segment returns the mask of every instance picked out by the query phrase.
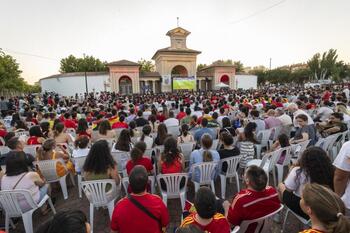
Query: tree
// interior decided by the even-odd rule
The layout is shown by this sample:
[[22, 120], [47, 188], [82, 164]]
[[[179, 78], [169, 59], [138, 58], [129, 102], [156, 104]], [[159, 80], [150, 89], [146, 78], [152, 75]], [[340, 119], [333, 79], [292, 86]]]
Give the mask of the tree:
[[91, 72], [106, 71], [108, 70], [107, 66], [107, 62], [100, 62], [102, 61], [92, 56], [86, 56], [84, 53], [83, 58], [76, 58], [75, 56], [71, 55], [65, 58], [61, 59], [60, 64], [60, 71], [61, 73], [82, 72]]
[[141, 72], [154, 72], [155, 70], [155, 66], [152, 61], [148, 61], [144, 59], [140, 58], [142, 59], [138, 61], [138, 64], [142, 65], [141, 66]]
[[197, 67], [197, 71], [201, 70], [202, 69], [207, 67], [207, 65], [205, 64], [198, 64]]
[[318, 53], [313, 56], [307, 63], [310, 70], [312, 79], [317, 80], [322, 80], [329, 79], [334, 76], [336, 76], [338, 71], [337, 68], [337, 60], [338, 56], [337, 54], [337, 50], [331, 49], [327, 52], [324, 52], [322, 56]]
[[230, 59], [226, 59], [228, 60], [217, 60], [212, 63], [212, 65], [233, 65], [233, 61]]
[[236, 61], [232, 64], [235, 66], [236, 73], [243, 73], [244, 71], [244, 67], [242, 62], [240, 61]]

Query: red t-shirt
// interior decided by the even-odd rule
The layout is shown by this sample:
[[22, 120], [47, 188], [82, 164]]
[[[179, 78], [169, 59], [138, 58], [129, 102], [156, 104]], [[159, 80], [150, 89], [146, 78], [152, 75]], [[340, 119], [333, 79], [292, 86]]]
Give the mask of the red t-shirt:
[[159, 122], [163, 122], [165, 120], [165, 116], [162, 114], [158, 114], [156, 118]]
[[176, 159], [172, 164], [168, 165], [164, 162], [161, 163], [161, 168], [162, 174], [168, 174], [177, 173], [181, 173], [182, 169], [182, 164], [180, 159]]
[[74, 130], [77, 126], [74, 121], [70, 119], [66, 119], [64, 122], [64, 126], [67, 128], [74, 128]]
[[[3, 129], [0, 129], [0, 137], [4, 138], [7, 134], [7, 131]], [[3, 146], [1, 142], [0, 140], [0, 146]]]
[[141, 165], [145, 167], [148, 172], [152, 171], [153, 170], [153, 166], [151, 161], [150, 159], [146, 157], [143, 157], [141, 158], [135, 163], [131, 160], [128, 161], [126, 165], [127, 174], [129, 175], [131, 171], [134, 167], [134, 166], [139, 165]]
[[90, 138], [91, 138], [91, 134], [85, 131], [83, 132], [81, 132], [77, 135], [80, 136], [86, 136]]
[[218, 213], [217, 213], [213, 216], [213, 220], [207, 225], [204, 226], [200, 224], [197, 222], [195, 217], [196, 213], [193, 213], [191, 214], [185, 218], [181, 224], [181, 227], [192, 224], [194, 224], [204, 231], [210, 233], [230, 233], [230, 226], [226, 218], [222, 214]]
[[[275, 211], [280, 208], [280, 202], [276, 191], [273, 187], [269, 186], [263, 191], [259, 192], [248, 189], [243, 190], [238, 193], [234, 198], [232, 204], [229, 209], [227, 218], [230, 223], [235, 226], [240, 225], [242, 221], [246, 220], [250, 220], [262, 217], [271, 213]], [[251, 224], [247, 229], [245, 233], [254, 233], [255, 227], [256, 229], [256, 224]]]
[[29, 137], [27, 141], [27, 145], [35, 145], [42, 144], [38, 142], [38, 137], [34, 136], [30, 136], [32, 137]]
[[176, 117], [176, 119], [180, 120], [186, 116], [186, 113], [184, 112], [179, 112]]
[[332, 92], [326, 91], [325, 92], [322, 98], [323, 101], [329, 101], [330, 98], [332, 94], [330, 93]]
[[[114, 209], [111, 221], [111, 229], [114, 231], [118, 231], [118, 233], [161, 233], [160, 227], [158, 222], [150, 217], [136, 206], [127, 198], [122, 198], [116, 205]], [[147, 193], [141, 196], [133, 195], [131, 196], [135, 199], [148, 210], [156, 217], [160, 220], [162, 227], [166, 227], [169, 223], [169, 214], [167, 209], [161, 198], [159, 196]]]
[[117, 122], [112, 125], [112, 129], [121, 128], [128, 128], [128, 124], [124, 122]]

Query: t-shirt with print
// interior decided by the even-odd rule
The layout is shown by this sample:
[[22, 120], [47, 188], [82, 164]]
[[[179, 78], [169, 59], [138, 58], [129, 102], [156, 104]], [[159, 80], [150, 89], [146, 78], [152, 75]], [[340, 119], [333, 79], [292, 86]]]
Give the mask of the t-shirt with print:
[[208, 233], [230, 233], [230, 226], [227, 220], [222, 214], [218, 213], [217, 213], [213, 216], [213, 220], [208, 224], [204, 226], [197, 222], [195, 217], [196, 213], [193, 213], [191, 214], [185, 218], [181, 224], [181, 227], [193, 224], [197, 226], [205, 232]]

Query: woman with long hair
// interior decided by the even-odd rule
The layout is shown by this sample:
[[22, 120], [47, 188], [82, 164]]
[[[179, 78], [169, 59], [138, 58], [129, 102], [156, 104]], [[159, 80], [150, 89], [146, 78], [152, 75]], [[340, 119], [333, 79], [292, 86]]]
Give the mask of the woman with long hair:
[[305, 141], [310, 140], [310, 141], [309, 145], [313, 145], [316, 143], [317, 139], [316, 133], [316, 129], [314, 125], [308, 125], [308, 118], [306, 115], [302, 114], [298, 115], [297, 115], [295, 119], [297, 122], [299, 126], [299, 127], [296, 132], [294, 137], [290, 142], [294, 144], [300, 143]]
[[189, 131], [189, 126], [187, 124], [183, 124], [182, 126], [181, 124], [181, 130], [180, 128], [181, 133], [177, 138], [177, 143], [179, 144], [183, 143], [187, 143], [194, 142], [194, 138], [193, 137]]
[[51, 135], [50, 125], [49, 122], [45, 121], [40, 123], [41, 130], [45, 139], [49, 138]]
[[222, 117], [222, 128], [220, 129], [220, 133], [225, 132], [225, 131], [228, 132], [234, 137], [236, 136], [235, 128], [233, 127], [232, 126], [230, 119], [228, 117], [224, 117], [223, 119]]
[[139, 144], [141, 143], [144, 144], [144, 142], [138, 142], [135, 146], [131, 151], [130, 154], [131, 160], [129, 160], [126, 164], [126, 170], [128, 175], [129, 175], [131, 171], [135, 166], [140, 165], [144, 166], [149, 174], [152, 174], [153, 172], [153, 167], [151, 159], [147, 157], [143, 156], [143, 152], [144, 153], [142, 149], [143, 147], [144, 149], [144, 145], [141, 145], [142, 148], [141, 149]]
[[311, 220], [312, 228], [301, 232], [302, 233], [350, 233], [350, 220], [345, 215], [345, 206], [343, 202], [338, 195], [328, 188], [318, 184], [313, 183], [311, 184], [306, 184], [303, 190], [302, 197], [300, 203], [301, 208], [305, 214], [307, 214]]
[[255, 153], [254, 144], [257, 144], [258, 142], [256, 139], [255, 134], [257, 126], [255, 122], [249, 122], [244, 129], [243, 133], [240, 133], [238, 138], [239, 144], [240, 153], [242, 156], [242, 158], [239, 164], [240, 168], [244, 169], [245, 168], [247, 163], [254, 158]]
[[195, 180], [199, 180], [199, 171], [192, 171], [192, 165], [197, 164], [204, 162], [217, 162], [220, 160], [220, 156], [218, 152], [216, 150], [212, 150], [211, 148], [213, 143], [213, 139], [210, 135], [205, 133], [206, 134], [203, 134], [200, 141], [201, 143], [201, 148], [193, 151], [191, 152], [189, 164], [190, 169], [189, 173], [192, 174], [192, 172], [195, 172]]
[[152, 130], [150, 125], [145, 125], [144, 127], [143, 125], [142, 131], [142, 135], [139, 139], [139, 141], [145, 142], [147, 146], [147, 149], [152, 149], [154, 142], [153, 138], [150, 136], [151, 130]]
[[[152, 133], [156, 133], [158, 128], [159, 123], [158, 125], [157, 121], [156, 116], [157, 115], [151, 114], [148, 119], [150, 124], [149, 124], [152, 130]], [[152, 111], [153, 113], [153, 110]]]
[[294, 212], [299, 215], [308, 220], [308, 216], [301, 210], [299, 203], [301, 196], [302, 191], [304, 187], [307, 183], [315, 183], [326, 186], [331, 189], [333, 189], [333, 183], [334, 169], [331, 161], [324, 150], [319, 147], [308, 147], [303, 153], [296, 166], [291, 169], [287, 177], [283, 183], [279, 184], [279, 189], [280, 197], [284, 204]]
[[[218, 152], [220, 156], [220, 159], [224, 159], [229, 158], [233, 156], [237, 156], [240, 155], [240, 150], [233, 144], [234, 142], [233, 136], [229, 133], [231, 132], [223, 131], [224, 132], [220, 133], [219, 138], [223, 145], [223, 149], [220, 149]], [[225, 172], [227, 171], [227, 163], [224, 163], [222, 167], [222, 171]]]
[[132, 121], [129, 123], [130, 137], [132, 138], [136, 137], [134, 138], [140, 137], [141, 133], [139, 131], [136, 127], [136, 122], [134, 121]]
[[130, 131], [127, 129], [123, 129], [120, 133], [119, 137], [117, 141], [113, 147], [112, 150], [112, 152], [124, 151], [125, 152], [130, 152], [130, 151], [132, 148], [132, 144], [130, 135]]
[[30, 122], [36, 125], [38, 125], [38, 121], [35, 117], [33, 112], [30, 111], [28, 112], [27, 113], [25, 121], [26, 123]]
[[163, 123], [161, 123], [160, 125], [159, 123], [157, 135], [154, 141], [155, 145], [159, 146], [164, 144], [164, 141], [168, 134], [167, 128], [165, 124]]
[[84, 180], [89, 180], [114, 179], [117, 185], [120, 184], [120, 177], [118, 173], [117, 165], [110, 153], [110, 149], [107, 140], [100, 140], [95, 142], [90, 149], [89, 154], [88, 154], [83, 167], [84, 173]]
[[82, 136], [86, 136], [90, 138], [91, 138], [91, 134], [92, 134], [91, 130], [89, 128], [87, 120], [85, 118], [81, 118], [80, 120], [79, 118], [78, 125], [76, 131], [76, 135], [77, 137]]
[[184, 158], [182, 154], [180, 152], [177, 145], [177, 141], [174, 137], [170, 136], [169, 136], [165, 139], [164, 144], [164, 151], [161, 155], [161, 157], [158, 163], [158, 166], [160, 173], [164, 174], [175, 173], [179, 173], [183, 171], [184, 171]]
[[112, 139], [116, 138], [116, 132], [113, 130], [112, 129], [110, 124], [108, 120], [104, 120], [99, 124], [98, 131], [98, 135], [97, 133], [96, 138], [93, 138], [93, 141], [98, 141], [96, 140], [104, 139], [109, 140], [107, 139]]
[[53, 131], [53, 138], [56, 142], [57, 143], [72, 143], [73, 141], [71, 136], [65, 132], [65, 128], [63, 123], [57, 123]]

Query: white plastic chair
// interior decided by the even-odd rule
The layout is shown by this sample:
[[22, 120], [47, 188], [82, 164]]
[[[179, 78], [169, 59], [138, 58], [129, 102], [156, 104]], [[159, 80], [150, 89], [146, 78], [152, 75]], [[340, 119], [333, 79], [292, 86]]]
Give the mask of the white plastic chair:
[[262, 130], [258, 132], [257, 137], [257, 138], [260, 143], [261, 144], [254, 144], [256, 148], [257, 158], [260, 159], [261, 157], [261, 152], [263, 148], [268, 148], [269, 140], [271, 135], [272, 129], [265, 129], [267, 130]]
[[245, 233], [249, 226], [250, 225], [254, 223], [258, 224], [257, 225], [255, 229], [254, 233], [266, 233], [271, 232], [271, 225], [266, 223], [266, 220], [272, 217], [283, 209], [283, 205], [281, 204], [280, 208], [273, 212], [269, 214], [259, 218], [251, 220], [246, 220], [241, 223], [240, 226], [239, 230], [234, 232], [241, 233]]
[[[211, 189], [215, 194], [214, 176], [218, 164], [215, 162], [205, 162], [201, 163], [192, 165], [192, 180], [194, 184], [195, 188], [195, 193], [199, 189], [201, 185], [210, 185]], [[195, 175], [198, 174], [199, 172], [199, 181], [196, 181], [195, 179]]]
[[24, 146], [23, 150], [24, 152], [29, 154], [33, 156], [34, 158], [36, 157], [36, 153], [38, 149], [39, 148], [43, 145], [26, 145], [28, 146]]
[[[43, 199], [38, 203], [36, 203], [30, 193], [30, 191], [21, 189], [17, 189], [15, 190], [6, 190], [0, 191], [0, 202], [5, 212], [5, 226], [6, 232], [10, 232], [9, 231], [10, 218], [17, 217], [22, 217], [25, 230], [26, 233], [32, 233], [33, 231], [32, 215], [34, 211], [41, 207], [47, 200], [54, 214], [56, 214], [55, 209], [49, 196], [45, 195]], [[29, 207], [29, 209], [22, 209], [20, 205], [19, 200], [25, 200]]]
[[66, 178], [69, 173], [67, 172], [64, 176], [60, 177], [59, 177], [57, 173], [56, 168], [57, 163], [61, 163], [64, 167], [65, 165], [65, 164], [63, 160], [59, 159], [54, 159], [56, 160], [47, 160], [37, 161], [33, 163], [37, 164], [42, 174], [49, 183], [59, 182], [62, 190], [63, 195], [65, 200], [68, 199], [68, 193], [67, 189]]
[[82, 175], [83, 171], [83, 167], [87, 156], [81, 156], [83, 157], [79, 157], [73, 158], [73, 159], [75, 166], [76, 170], [80, 170], [80, 172], [77, 172], [78, 187], [79, 197], [80, 198], [82, 198], [82, 181], [83, 177]]
[[292, 144], [291, 147], [292, 159], [292, 163], [295, 164], [300, 158], [302, 154], [306, 149], [308, 145], [310, 142], [310, 140], [306, 140], [306, 141], [298, 143], [299, 144]]
[[[129, 177], [127, 176], [125, 177], [123, 177], [121, 183], [122, 181], [122, 184], [126, 194], [127, 194], [129, 183]], [[153, 176], [148, 176], [148, 179], [151, 184], [150, 183], [151, 187], [151, 193], [155, 193], [155, 177]]]
[[335, 144], [336, 146], [336, 142], [339, 136], [340, 138], [341, 134], [339, 132], [338, 134], [334, 134], [327, 137], [322, 140], [319, 141], [321, 142], [317, 142], [316, 145], [320, 147], [327, 152], [332, 162], [334, 160], [333, 157], [337, 155], [333, 155], [333, 148]]
[[282, 182], [283, 180], [283, 178], [284, 168], [289, 166], [291, 162], [292, 156], [292, 147], [290, 146], [288, 147], [286, 147], [280, 150], [281, 156], [284, 151], [285, 153], [285, 157], [283, 163], [281, 164], [276, 163], [277, 175], [277, 183], [276, 185]]
[[167, 126], [168, 134], [170, 134], [177, 138], [178, 137], [180, 133], [179, 126], [169, 126], [168, 128]]
[[67, 133], [73, 137], [74, 139], [76, 136], [76, 130], [73, 128], [68, 128], [66, 129], [66, 133]]
[[[225, 199], [226, 189], [226, 182], [227, 178], [234, 178], [235, 176], [236, 180], [237, 192], [241, 191], [240, 190], [239, 178], [238, 175], [237, 170], [238, 164], [242, 157], [243, 156], [234, 156], [232, 157], [220, 160], [219, 165], [220, 176], [221, 184], [221, 193], [222, 199]], [[225, 162], [227, 165], [227, 170], [225, 174], [222, 170], [222, 167]]]
[[2, 155], [10, 152], [10, 148], [6, 146], [0, 146], [0, 154]]
[[183, 143], [179, 144], [180, 149], [184, 157], [185, 161], [186, 162], [190, 161], [190, 155], [193, 150], [194, 150], [195, 142], [192, 142], [188, 143]]
[[214, 139], [212, 143], [212, 147], [209, 149], [213, 150], [217, 150], [217, 148], [219, 143], [219, 139]]
[[261, 167], [268, 175], [271, 171], [273, 175], [273, 177], [274, 185], [277, 186], [276, 171], [275, 166], [277, 163], [281, 155], [282, 150], [280, 150], [285, 148], [281, 148], [281, 149], [265, 154], [261, 160], [259, 159], [254, 159], [250, 161], [247, 163], [247, 167], [254, 165]]
[[117, 164], [118, 172], [124, 176], [126, 176], [126, 166], [127, 162], [131, 159], [130, 154], [129, 152], [125, 152], [121, 151], [122, 152], [111, 152], [111, 154], [113, 158], [116, 162]]
[[233, 230], [232, 229], [231, 233], [238, 233], [240, 229], [240, 227], [239, 226], [235, 226]]
[[[113, 212], [114, 206], [114, 202], [118, 196], [117, 186], [116, 185], [115, 180], [111, 179], [106, 179], [102, 180], [84, 181], [82, 183], [82, 189], [83, 189], [86, 196], [90, 203], [90, 217], [91, 233], [93, 232], [94, 209], [95, 208], [103, 207], [107, 207], [108, 209], [109, 214], [110, 218], [111, 219]], [[111, 186], [111, 190], [106, 191], [107, 184]]]
[[[183, 210], [185, 206], [186, 196], [186, 189], [187, 185], [188, 177], [187, 173], [174, 173], [172, 174], [161, 174], [157, 176], [158, 186], [160, 190], [160, 192], [162, 196], [163, 201], [167, 206], [167, 201], [168, 199], [172, 199], [180, 197], [182, 210]], [[161, 189], [161, 180], [163, 180], [166, 185], [166, 190]], [[185, 180], [184, 186], [181, 189], [180, 184], [183, 179]]]
[[304, 226], [310, 226], [311, 222], [310, 218], [309, 220], [305, 219], [297, 214], [291, 210], [286, 206], [285, 205], [286, 211], [285, 216], [282, 228], [282, 232], [285, 232], [285, 227], [287, 219], [288, 219], [288, 215], [291, 214], [295, 216]]

